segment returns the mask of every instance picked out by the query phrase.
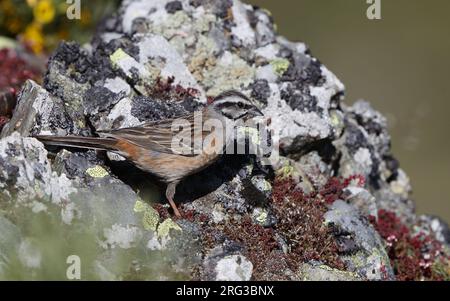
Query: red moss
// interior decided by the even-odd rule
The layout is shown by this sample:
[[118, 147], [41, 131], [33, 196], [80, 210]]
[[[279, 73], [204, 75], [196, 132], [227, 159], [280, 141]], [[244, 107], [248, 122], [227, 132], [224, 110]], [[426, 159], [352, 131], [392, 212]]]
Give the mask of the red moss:
[[183, 219], [185, 219], [191, 222], [193, 222], [195, 219], [196, 211], [194, 210], [186, 210], [179, 208], [180, 212], [182, 215]]
[[365, 178], [361, 175], [354, 175], [347, 178], [335, 177], [330, 178], [327, 183], [319, 192], [319, 196], [323, 197], [325, 203], [330, 204], [334, 203], [338, 199], [342, 198], [342, 196], [344, 189], [351, 185], [356, 185], [360, 187], [364, 187], [365, 183]]
[[427, 234], [421, 232], [413, 235], [408, 227], [397, 217], [395, 213], [381, 209], [378, 213], [378, 220], [373, 217], [369, 218], [372, 223], [381, 236], [386, 242], [386, 248], [396, 275], [398, 280], [443, 280], [449, 275], [443, 275], [434, 269], [435, 265], [447, 265], [449, 258], [443, 251], [442, 244], [433, 237]]
[[329, 179], [328, 183], [319, 191], [319, 195], [323, 197], [325, 203], [330, 204], [334, 203], [337, 199], [340, 199], [344, 189], [348, 186], [347, 181], [339, 178], [334, 177]]
[[362, 175], [352, 175], [344, 180], [344, 186], [349, 186], [353, 183], [356, 182], [356, 185], [360, 187], [364, 187], [366, 183], [366, 180], [364, 176]]
[[324, 215], [328, 210], [327, 203], [335, 200], [342, 194], [343, 184], [339, 179], [332, 178], [328, 184], [320, 191], [306, 195], [298, 188], [294, 180], [290, 179], [277, 179], [274, 184], [273, 195], [273, 208], [278, 220], [275, 230], [284, 237], [291, 251], [288, 255], [288, 261], [292, 264], [293, 268], [300, 262], [307, 262], [311, 260], [319, 260], [333, 268], [343, 269], [344, 265], [339, 258], [339, 248], [331, 229], [323, 223]]
[[148, 88], [150, 92], [153, 96], [156, 96], [167, 99], [183, 99], [187, 97], [196, 97], [199, 93], [198, 89], [190, 88], [185, 88], [178, 84], [174, 85], [175, 78], [172, 76], [165, 79], [158, 77], [154, 86]]
[[36, 79], [39, 77], [39, 73], [34, 70], [22, 59], [17, 55], [16, 51], [12, 49], [5, 48], [0, 50], [0, 90], [5, 89], [10, 89], [12, 93], [16, 94], [22, 84], [28, 79]]
[[264, 279], [264, 275], [273, 267], [267, 265], [273, 255], [279, 250], [278, 242], [276, 240], [274, 230], [270, 228], [265, 228], [259, 224], [254, 224], [250, 216], [243, 216], [243, 220], [239, 222], [233, 221], [225, 225], [223, 232], [228, 238], [245, 246], [244, 255], [254, 264], [254, 271], [253, 275], [254, 279]]
[[5, 48], [0, 50], [0, 131], [7, 122], [8, 122], [16, 103], [17, 94], [22, 84], [28, 79], [38, 80], [38, 73], [29, 67], [25, 61], [18, 56], [15, 50]]
[[[277, 220], [277, 224], [272, 227], [264, 227], [254, 222], [249, 214], [242, 215], [240, 220], [232, 219], [222, 223], [212, 223], [209, 217], [191, 210], [186, 210], [181, 205], [179, 209], [184, 218], [201, 226], [201, 241], [204, 250], [208, 250], [227, 241], [235, 241], [241, 248], [241, 252], [253, 263], [253, 280], [289, 280], [291, 276], [286, 272], [290, 270], [296, 271], [300, 263], [315, 260], [321, 261], [331, 267], [344, 270], [345, 266], [339, 257], [339, 246], [334, 236], [334, 229], [324, 224], [324, 215], [328, 210], [328, 204], [341, 197], [344, 188], [353, 183], [355, 179], [362, 184], [361, 177], [352, 177], [348, 179], [332, 178], [320, 191], [309, 194], [304, 193], [291, 178], [276, 178], [273, 184], [272, 201], [269, 208]], [[160, 215], [167, 214], [167, 208], [160, 205], [154, 205]], [[200, 279], [200, 269], [193, 272], [196, 279]], [[233, 212], [228, 212], [228, 216], [233, 216]]]
[[187, 212], [186, 218], [191, 219], [202, 226], [202, 243], [205, 249], [212, 248], [222, 243], [225, 239], [237, 242], [242, 248], [241, 252], [254, 264], [253, 280], [289, 280], [288, 270], [297, 271], [299, 263], [314, 260], [320, 261], [331, 267], [344, 270], [345, 266], [339, 257], [339, 246], [334, 236], [332, 228], [324, 224], [324, 215], [328, 210], [328, 204], [339, 198], [343, 194], [343, 189], [355, 179], [362, 179], [357, 177], [347, 179], [332, 178], [320, 191], [305, 195], [292, 178], [276, 178], [273, 184], [271, 210], [277, 220], [277, 225], [267, 228], [253, 222], [249, 214], [242, 216], [241, 221], [233, 220], [218, 224], [211, 224], [208, 219], [201, 221], [201, 216]]
[[169, 209], [162, 204], [158, 203], [156, 204], [154, 204], [153, 207], [158, 213], [159, 215], [162, 219], [167, 219], [165, 218], [171, 217], [171, 215], [168, 210]]
[[182, 216], [182, 219], [188, 220], [188, 221], [192, 222], [196, 221], [200, 223], [204, 223], [208, 221], [209, 220], [208, 216], [202, 213], [198, 213], [198, 212], [192, 209], [186, 209], [182, 206], [178, 206], [180, 207], [178, 208]]

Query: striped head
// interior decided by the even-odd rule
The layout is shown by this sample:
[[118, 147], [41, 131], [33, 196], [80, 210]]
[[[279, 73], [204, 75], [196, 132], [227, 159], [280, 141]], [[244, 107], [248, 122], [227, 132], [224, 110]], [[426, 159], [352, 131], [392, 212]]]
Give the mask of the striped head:
[[241, 119], [246, 120], [255, 117], [259, 116], [263, 116], [263, 114], [255, 103], [247, 97], [241, 93], [236, 91], [231, 90], [231, 91], [224, 92], [217, 96], [214, 100], [210, 105], [214, 111], [231, 120], [236, 120]]

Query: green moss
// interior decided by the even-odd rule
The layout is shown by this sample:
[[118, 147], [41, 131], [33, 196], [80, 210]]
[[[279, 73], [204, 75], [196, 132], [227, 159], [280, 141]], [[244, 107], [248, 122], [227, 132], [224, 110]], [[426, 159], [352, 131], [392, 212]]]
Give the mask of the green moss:
[[275, 73], [279, 76], [281, 76], [288, 70], [290, 63], [287, 59], [279, 58], [273, 60], [269, 63], [271, 64], [273, 68]]
[[94, 178], [103, 178], [109, 175], [109, 173], [102, 167], [98, 165], [95, 166], [90, 168], [89, 167], [86, 171], [86, 173], [90, 176]]

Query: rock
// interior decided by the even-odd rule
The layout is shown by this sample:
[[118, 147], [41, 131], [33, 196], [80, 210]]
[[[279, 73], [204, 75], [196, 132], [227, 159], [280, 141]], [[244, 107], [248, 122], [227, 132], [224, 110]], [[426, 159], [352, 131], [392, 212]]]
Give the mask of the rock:
[[251, 279], [253, 270], [253, 264], [245, 257], [237, 251], [235, 246], [231, 245], [226, 245], [224, 246], [219, 246], [210, 251], [207, 255], [204, 261], [204, 272], [202, 279], [206, 280], [227, 281], [248, 281]]
[[311, 262], [302, 264], [299, 270], [299, 278], [304, 281], [360, 281], [364, 279], [360, 277], [355, 273], [342, 271], [331, 268], [319, 262]]
[[361, 277], [371, 280], [394, 280], [394, 275], [390, 266], [389, 259], [384, 248], [383, 242], [378, 234], [370, 225], [368, 221], [361, 216], [355, 208], [340, 200], [334, 202], [329, 211], [325, 215], [325, 222], [336, 227], [335, 234], [341, 246], [341, 253], [344, 253], [343, 259], [346, 263], [349, 270], [357, 273]]
[[0, 237], [0, 279], [6, 279], [6, 275], [8, 274], [10, 268], [9, 263], [17, 252], [18, 250], [21, 239], [21, 234], [19, 229], [14, 224], [4, 217], [0, 215], [0, 230], [1, 228]]
[[372, 216], [377, 217], [378, 209], [375, 197], [371, 193], [365, 189], [360, 187], [354, 186], [349, 186], [344, 191], [345, 196], [345, 200], [349, 203], [353, 205], [360, 210], [361, 213], [366, 216]]
[[410, 198], [411, 187], [407, 176], [390, 152], [390, 137], [387, 132], [386, 119], [378, 112], [372, 109], [368, 102], [358, 101], [351, 107], [343, 109], [346, 111], [345, 120], [346, 125], [343, 134], [340, 138], [333, 141], [333, 145], [340, 150], [342, 155], [339, 162], [340, 168], [340, 174], [344, 177], [348, 177], [354, 175], [363, 175], [368, 185], [376, 199], [376, 205], [378, 209], [385, 209], [391, 211], [396, 211], [401, 218], [411, 224], [413, 224], [415, 219], [414, 212], [414, 205]]
[[437, 238], [436, 239], [440, 242], [448, 247], [450, 246], [450, 227], [445, 221], [440, 218], [436, 216], [427, 215], [423, 215], [419, 217], [418, 229], [416, 231], [420, 229], [418, 232], [429, 234]]
[[[262, 78], [272, 84], [270, 88], [266, 85], [263, 96], [258, 98], [264, 103], [268, 102], [265, 114], [273, 119], [272, 127], [286, 148], [294, 151], [305, 143], [334, 136], [334, 128], [329, 115], [332, 99], [343, 92], [343, 86], [337, 78], [314, 58], [307, 54], [305, 45], [301, 43], [291, 43], [281, 38], [277, 39], [271, 18], [265, 11], [242, 4], [238, 1], [215, 1], [201, 6], [189, 1], [154, 1], [150, 4], [132, 0], [121, 7], [123, 15], [122, 22], [124, 32], [132, 33], [132, 24], [139, 19], [150, 25], [146, 30], [144, 35], [137, 34], [139, 53], [139, 58], [136, 62], [137, 77], [148, 77], [156, 67], [164, 78], [173, 74], [178, 84], [186, 88], [192, 87], [200, 91], [199, 101], [204, 101], [201, 91], [205, 90], [207, 95], [213, 96], [232, 88], [245, 91], [250, 94], [255, 79]], [[153, 67], [148, 71], [142, 68], [148, 56], [166, 58], [167, 65], [161, 68], [155, 65], [157, 59], [150, 62]], [[234, 23], [229, 26], [227, 22], [219, 22], [221, 18], [225, 18], [229, 7], [234, 17]], [[274, 75], [261, 77], [260, 68], [271, 67]], [[189, 65], [189, 70], [199, 82], [194, 81], [183, 67], [183, 63]], [[255, 53], [259, 55], [259, 67], [252, 64]], [[229, 37], [216, 34], [227, 30], [232, 31]], [[229, 44], [238, 48], [240, 52], [230, 51]], [[312, 104], [307, 108], [303, 107], [306, 100]], [[172, 47], [177, 50], [180, 56], [172, 52]], [[163, 35], [163, 39], [149, 34]], [[279, 55], [288, 53], [287, 58]], [[138, 9], [140, 13], [133, 13]], [[180, 39], [184, 36], [190, 38]], [[225, 12], [223, 16], [219, 12]]]
[[215, 280], [220, 281], [248, 281], [251, 279], [253, 267], [252, 263], [245, 258], [244, 256], [240, 255], [231, 255], [233, 256], [228, 256], [218, 261], [215, 269], [216, 273], [216, 277]]
[[15, 131], [19, 132], [22, 136], [45, 134], [67, 135], [73, 128], [72, 122], [68, 116], [61, 100], [51, 96], [49, 92], [44, 89], [32, 80], [28, 80], [24, 85], [18, 98], [18, 103], [12, 119], [4, 128], [0, 137], [7, 137]]
[[[47, 152], [42, 144], [35, 139], [31, 138], [23, 138], [16, 132], [11, 135], [0, 140], [0, 162], [1, 170], [0, 174], [1, 200], [5, 199], [11, 210], [13, 210], [14, 205], [18, 204], [29, 207], [38, 212], [45, 209], [48, 204], [62, 205], [75, 190], [73, 183], [69, 180], [65, 174], [59, 176], [52, 171], [50, 163], [47, 158]], [[62, 214], [72, 214], [63, 209]]]

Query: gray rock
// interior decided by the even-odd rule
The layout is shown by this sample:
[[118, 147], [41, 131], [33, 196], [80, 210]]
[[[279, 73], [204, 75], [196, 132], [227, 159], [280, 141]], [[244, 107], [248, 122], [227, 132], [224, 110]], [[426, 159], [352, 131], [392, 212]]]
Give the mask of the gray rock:
[[434, 236], [440, 242], [450, 248], [450, 227], [445, 221], [440, 218], [436, 216], [427, 215], [423, 215], [419, 217], [419, 221], [418, 226], [415, 230], [418, 232], [420, 231], [427, 234]]
[[305, 281], [360, 281], [364, 279], [359, 276], [355, 273], [334, 269], [319, 262], [310, 262], [308, 263], [303, 263], [299, 269], [299, 272], [298, 272], [300, 280]]
[[223, 246], [218, 246], [210, 251], [205, 258], [202, 279], [205, 280], [228, 281], [248, 281], [251, 279], [253, 270], [253, 264], [237, 250], [233, 246], [225, 245]]
[[325, 222], [336, 227], [335, 234], [342, 248], [341, 252], [345, 254], [342, 258], [345, 262], [349, 271], [353, 271], [361, 277], [371, 280], [393, 280], [394, 276], [393, 271], [382, 241], [379, 235], [372, 227], [367, 220], [359, 214], [357, 209], [338, 199], [331, 207], [325, 215]]
[[61, 100], [50, 95], [50, 93], [37, 84], [33, 80], [28, 80], [24, 85], [18, 98], [18, 103], [12, 119], [3, 129], [0, 137], [5, 137], [11, 135], [15, 130], [24, 136], [43, 134], [48, 134], [65, 135], [73, 130], [72, 122], [68, 116]]
[[253, 267], [253, 264], [249, 261], [242, 255], [230, 255], [232, 256], [227, 256], [219, 260], [215, 268], [216, 276], [215, 280], [220, 281], [248, 281], [251, 279]]

